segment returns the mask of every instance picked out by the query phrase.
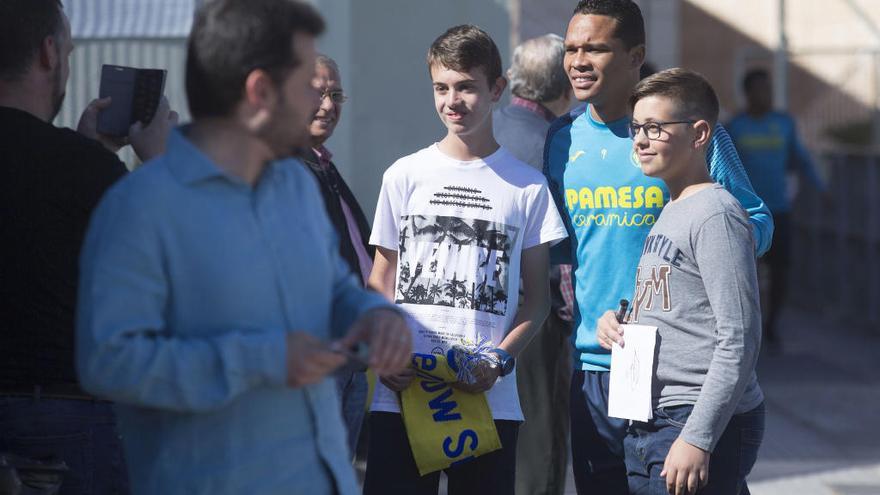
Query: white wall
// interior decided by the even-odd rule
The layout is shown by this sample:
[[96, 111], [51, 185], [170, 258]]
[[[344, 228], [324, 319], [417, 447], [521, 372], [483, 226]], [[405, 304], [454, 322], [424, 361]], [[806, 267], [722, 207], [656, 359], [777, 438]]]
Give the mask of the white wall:
[[383, 173], [397, 158], [416, 151], [442, 138], [445, 132], [434, 111], [430, 80], [425, 63], [425, 56], [430, 43], [449, 27], [464, 23], [476, 24], [487, 31], [498, 45], [506, 68], [510, 53], [510, 15], [507, 0], [446, 0], [439, 2], [404, 0], [312, 0], [327, 20], [328, 30], [319, 43], [319, 48], [337, 61], [340, 67], [344, 88], [350, 99], [344, 104], [341, 122], [328, 144], [335, 157], [335, 161], [371, 220]]
[[647, 60], [659, 70], [679, 66], [681, 62], [680, 35], [680, 12], [681, 0], [637, 0], [636, 3], [640, 5], [646, 25]]

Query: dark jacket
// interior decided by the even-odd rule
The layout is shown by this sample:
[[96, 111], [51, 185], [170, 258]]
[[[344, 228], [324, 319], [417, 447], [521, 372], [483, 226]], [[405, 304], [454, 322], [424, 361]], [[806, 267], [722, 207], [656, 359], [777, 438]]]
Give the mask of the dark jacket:
[[80, 248], [93, 210], [106, 190], [128, 172], [117, 157], [96, 141], [87, 138], [70, 129], [58, 128], [26, 112], [0, 106], [0, 284], [0, 392], [37, 385], [44, 387], [78, 383], [74, 365], [74, 333]]
[[372, 259], [376, 250], [368, 244], [371, 230], [368, 221], [356, 199], [333, 163], [327, 168], [322, 167], [316, 155], [310, 150], [302, 160], [318, 180], [325, 206], [331, 221], [339, 233], [340, 245], [340, 253], [348, 263], [352, 271], [360, 277], [361, 272], [358, 257], [352, 242], [345, 216], [339, 201], [340, 197], [346, 202], [355, 218], [362, 239], [367, 252]]

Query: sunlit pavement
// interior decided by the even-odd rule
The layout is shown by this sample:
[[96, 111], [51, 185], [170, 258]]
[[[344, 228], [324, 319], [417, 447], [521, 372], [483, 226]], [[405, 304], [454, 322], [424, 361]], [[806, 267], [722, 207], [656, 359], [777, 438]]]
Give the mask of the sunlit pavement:
[[[759, 363], [758, 376], [766, 397], [767, 416], [766, 431], [758, 462], [749, 478], [751, 495], [880, 495], [880, 328], [842, 326], [805, 312], [790, 310], [783, 315], [782, 353], [764, 352]], [[573, 479], [569, 471], [566, 495], [575, 494]]]
[[750, 488], [753, 495], [851, 495], [880, 494], [880, 357], [880, 329], [839, 325], [803, 312], [790, 311], [785, 314], [782, 354], [764, 353], [759, 366], [759, 379], [765, 393], [768, 414], [765, 436], [758, 463], [750, 476]]
[[[758, 462], [749, 478], [751, 495], [880, 495], [880, 364], [880, 328], [843, 326], [803, 311], [788, 310], [783, 317], [781, 352], [763, 352], [759, 365], [758, 377], [765, 394], [767, 413], [766, 431]], [[565, 495], [576, 495], [570, 468]]]

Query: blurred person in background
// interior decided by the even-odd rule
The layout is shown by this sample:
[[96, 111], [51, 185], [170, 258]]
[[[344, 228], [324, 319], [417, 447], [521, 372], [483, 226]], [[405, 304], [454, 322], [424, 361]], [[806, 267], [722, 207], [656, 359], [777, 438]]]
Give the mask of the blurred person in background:
[[742, 88], [746, 97], [746, 108], [732, 119], [726, 126], [736, 146], [756, 193], [763, 198], [773, 215], [775, 230], [772, 246], [762, 259], [762, 264], [769, 272], [768, 294], [764, 298], [764, 341], [770, 350], [781, 351], [781, 342], [778, 332], [778, 322], [781, 309], [785, 302], [791, 251], [791, 200], [787, 183], [787, 174], [798, 173], [820, 192], [826, 192], [826, 187], [817, 172], [809, 153], [799, 139], [795, 121], [787, 112], [773, 110], [773, 89], [770, 74], [763, 68], [748, 70], [742, 81]]
[[[541, 330], [519, 356], [517, 382], [525, 421], [520, 428], [517, 444], [516, 493], [523, 495], [562, 494], [565, 488], [565, 473], [568, 461], [567, 442], [569, 423], [568, 405], [571, 368], [569, 340], [572, 330], [573, 290], [571, 283], [571, 265], [551, 265], [550, 278], [551, 310]], [[538, 170], [542, 169], [544, 142], [551, 122], [569, 111], [573, 102], [571, 86], [563, 68], [564, 47], [562, 38], [553, 33], [525, 41], [515, 48], [511, 66], [507, 73], [512, 95], [510, 105], [494, 111], [493, 126], [496, 141], [518, 159]]]
[[[3, 0], [0, 4], [0, 183], [4, 189], [0, 197], [0, 370], [0, 451], [33, 459], [58, 459], [70, 468], [62, 481], [61, 494], [127, 493], [128, 485], [124, 460], [112, 404], [80, 389], [74, 367], [74, 310], [77, 298], [78, 256], [90, 216], [106, 189], [128, 172], [115, 153], [121, 144], [96, 134], [97, 113], [111, 103], [108, 99], [92, 101], [82, 116], [77, 131], [51, 125], [62, 104], [70, 71], [69, 58], [73, 48], [69, 23], [59, 0]], [[137, 124], [131, 129], [130, 142], [140, 159], [147, 160], [163, 152], [168, 132], [178, 119], [164, 100], [150, 125]]]
[[[365, 287], [371, 270], [374, 248], [367, 243], [370, 233], [370, 226], [357, 200], [332, 161], [332, 153], [323, 145], [332, 135], [341, 116], [343, 105], [347, 98], [344, 92], [338, 66], [334, 60], [324, 55], [318, 55], [315, 66], [317, 87], [321, 95], [320, 105], [309, 127], [311, 137], [310, 152], [305, 154], [303, 160], [317, 180], [327, 213], [339, 236], [339, 250], [352, 272], [356, 274]], [[342, 413], [348, 432], [348, 443], [352, 456], [356, 454], [357, 442], [365, 414], [368, 387], [365, 369], [353, 362], [353, 366], [341, 367], [336, 376], [337, 386], [342, 404]]]

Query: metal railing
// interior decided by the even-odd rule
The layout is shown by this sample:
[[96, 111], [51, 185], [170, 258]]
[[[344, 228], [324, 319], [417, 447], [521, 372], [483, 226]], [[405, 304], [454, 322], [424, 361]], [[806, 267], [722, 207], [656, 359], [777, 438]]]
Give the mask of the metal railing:
[[789, 295], [790, 301], [799, 306], [818, 310], [838, 321], [859, 325], [866, 324], [873, 329], [880, 328], [880, 235], [880, 155], [845, 153], [829, 153], [824, 156], [829, 167], [829, 199], [805, 187], [795, 202], [793, 214], [794, 226], [792, 257], [792, 283]]

